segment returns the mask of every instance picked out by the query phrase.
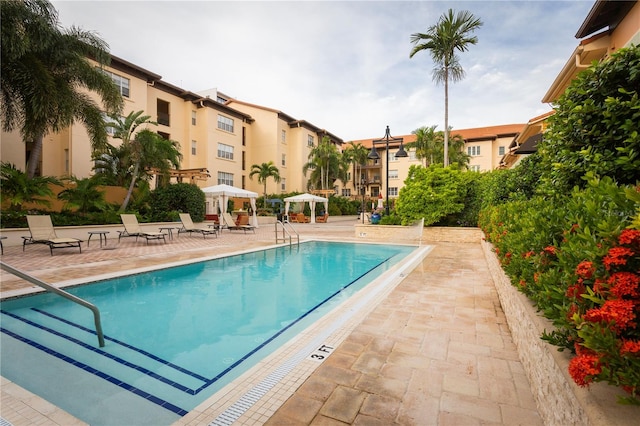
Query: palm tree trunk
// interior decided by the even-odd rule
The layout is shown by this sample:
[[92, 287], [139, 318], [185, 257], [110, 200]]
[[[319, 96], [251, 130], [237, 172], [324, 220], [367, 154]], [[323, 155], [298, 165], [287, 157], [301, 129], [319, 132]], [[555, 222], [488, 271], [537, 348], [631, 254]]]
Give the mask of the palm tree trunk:
[[39, 135], [39, 136], [35, 138], [31, 152], [29, 157], [28, 164], [27, 177], [31, 179], [35, 177], [35, 173], [40, 162], [40, 159], [42, 155], [43, 143], [43, 135]]
[[135, 184], [136, 183], [140, 164], [139, 162], [136, 162], [133, 172], [132, 177], [131, 183], [130, 184], [124, 201], [121, 207], [120, 206], [120, 211], [122, 212], [126, 211], [127, 206], [130, 201]]
[[448, 151], [449, 145], [448, 141], [449, 137], [448, 132], [449, 125], [448, 124], [448, 71], [447, 71], [444, 78], [445, 100], [444, 131], [444, 167], [446, 168], [449, 164], [449, 158]]

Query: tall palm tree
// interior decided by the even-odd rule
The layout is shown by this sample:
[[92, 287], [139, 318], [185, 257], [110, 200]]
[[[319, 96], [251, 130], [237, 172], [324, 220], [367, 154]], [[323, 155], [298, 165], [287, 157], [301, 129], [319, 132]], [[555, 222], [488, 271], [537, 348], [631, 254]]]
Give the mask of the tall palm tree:
[[353, 183], [355, 189], [360, 183], [362, 172], [362, 167], [366, 164], [367, 160], [367, 156], [369, 151], [363, 144], [359, 143], [350, 142], [347, 147], [343, 152], [343, 154], [349, 162], [353, 164], [354, 170]]
[[324, 137], [320, 143], [309, 152], [308, 161], [303, 167], [303, 172], [306, 176], [307, 170], [313, 170], [310, 179], [310, 183], [318, 183], [321, 189], [329, 189], [329, 187], [336, 179], [340, 179], [342, 175], [340, 170], [341, 155], [335, 144], [332, 143], [328, 137]]
[[[426, 33], [412, 33], [410, 40], [414, 45], [410, 53], [410, 58], [420, 51], [428, 50], [435, 64], [433, 72], [433, 79], [438, 83], [443, 83], [445, 92], [445, 102], [444, 129], [449, 129], [448, 119], [449, 87], [449, 81], [455, 82], [463, 79], [465, 74], [455, 50], [462, 52], [467, 51], [470, 45], [475, 45], [478, 41], [477, 37], [470, 34], [484, 25], [481, 20], [468, 11], [461, 11], [454, 15], [454, 11], [450, 9], [441, 16], [438, 23], [429, 27]], [[449, 163], [448, 146], [448, 132], [444, 132], [444, 166], [447, 167]]]
[[[42, 154], [42, 144], [45, 133], [61, 131], [78, 121], [84, 124], [89, 134], [92, 146], [95, 150], [105, 145], [107, 140], [102, 113], [102, 106], [95, 102], [89, 91], [97, 94], [106, 110], [116, 112], [121, 110], [123, 102], [120, 92], [109, 76], [102, 72], [102, 67], [111, 61], [107, 44], [94, 33], [74, 27], [63, 29], [59, 27], [57, 12], [47, 0], [2, 0], [0, 4], [0, 13], [2, 17], [1, 38], [0, 79], [3, 129], [9, 132], [19, 127], [24, 141], [34, 143], [28, 161], [27, 175], [34, 177]], [[89, 57], [98, 62], [99, 68], [88, 61]]]
[[262, 163], [261, 165], [253, 164], [248, 178], [252, 179], [254, 175], [258, 175], [258, 183], [263, 183], [263, 192], [264, 196], [263, 201], [263, 207], [267, 208], [266, 207], [266, 201], [267, 197], [266, 188], [267, 180], [269, 177], [273, 178], [276, 183], [280, 182], [281, 178], [279, 172], [279, 170], [271, 160], [267, 163]]

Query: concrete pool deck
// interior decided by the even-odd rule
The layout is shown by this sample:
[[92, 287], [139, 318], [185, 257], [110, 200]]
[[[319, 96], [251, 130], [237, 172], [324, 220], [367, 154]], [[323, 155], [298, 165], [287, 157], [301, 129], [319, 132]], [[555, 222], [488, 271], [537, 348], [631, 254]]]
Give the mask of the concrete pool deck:
[[[256, 385], [255, 380], [228, 387], [178, 421], [179, 425], [223, 424], [320, 425], [360, 424], [375, 425], [474, 425], [485, 424], [508, 425], [536, 425], [542, 423], [499, 302], [480, 242], [442, 242], [424, 240], [432, 248], [425, 258], [396, 286], [329, 338], [330, 343], [336, 343], [332, 354], [321, 363], [305, 359], [288, 375], [230, 424], [219, 416]], [[105, 251], [94, 241], [80, 253], [73, 249], [57, 250], [52, 257], [44, 245], [28, 246], [23, 254], [21, 246], [6, 245], [2, 261], [48, 282], [55, 283], [251, 249], [274, 245], [274, 225], [264, 225], [254, 233], [224, 232], [218, 239], [184, 235], [162, 244], [124, 239], [118, 244], [110, 239]], [[0, 417], [13, 424], [84, 424], [63, 411], [3, 378]], [[354, 233], [355, 217], [331, 217], [327, 224], [294, 224], [302, 239], [318, 238], [345, 241], [362, 241]], [[31, 290], [31, 286], [3, 271], [0, 276], [2, 298]], [[303, 338], [267, 362], [275, 363], [306, 346]]]

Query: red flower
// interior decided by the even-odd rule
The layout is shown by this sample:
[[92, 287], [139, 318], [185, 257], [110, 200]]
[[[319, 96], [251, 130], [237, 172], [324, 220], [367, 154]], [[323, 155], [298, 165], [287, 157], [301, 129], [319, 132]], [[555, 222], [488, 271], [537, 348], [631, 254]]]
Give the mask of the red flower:
[[577, 232], [575, 231], [580, 228], [579, 224], [573, 224], [569, 231], [569, 233]]
[[581, 263], [577, 265], [576, 270], [576, 274], [580, 277], [584, 279], [591, 279], [595, 271], [595, 268], [592, 261], [582, 261]]
[[608, 288], [605, 284], [604, 280], [600, 278], [596, 278], [593, 287], [594, 292], [602, 296], [606, 292]]
[[601, 307], [589, 309], [584, 316], [585, 321], [594, 322], [614, 323], [614, 328], [617, 330], [623, 330], [636, 324], [633, 321], [635, 318], [633, 301], [616, 299], [616, 300], [607, 300]]
[[629, 229], [625, 229], [620, 233], [618, 240], [620, 244], [629, 245], [640, 245], [640, 230]]
[[570, 298], [574, 298], [578, 297], [585, 292], [585, 288], [583, 284], [580, 282], [573, 285], [571, 285], [567, 288], [566, 292], [566, 296]]
[[626, 265], [628, 257], [633, 256], [634, 252], [630, 249], [625, 247], [614, 247], [609, 250], [607, 255], [603, 258], [603, 262], [607, 270], [610, 270], [612, 266], [617, 265]]
[[547, 254], [555, 256], [556, 254], [556, 247], [552, 246], [548, 246], [543, 249], [543, 252], [547, 253]]
[[570, 361], [568, 369], [570, 374], [573, 379], [579, 386], [583, 387], [587, 386], [592, 382], [594, 377], [600, 374], [602, 370], [600, 365], [599, 358], [595, 355], [589, 355], [583, 354], [575, 357]]
[[573, 303], [569, 306], [566, 316], [568, 320], [572, 320], [575, 313], [576, 313], [580, 310], [579, 309], [577, 304]]
[[522, 255], [524, 259], [525, 258], [529, 258], [534, 255], [535, 255], [535, 252], [533, 251], [529, 251], [527, 252]]
[[631, 272], [616, 272], [610, 276], [607, 282], [609, 284], [611, 293], [620, 299], [625, 296], [636, 297], [640, 296], [640, 276]]
[[622, 345], [620, 349], [620, 353], [621, 355], [630, 354], [640, 354], [640, 341], [628, 340], [623, 339], [623, 341]]

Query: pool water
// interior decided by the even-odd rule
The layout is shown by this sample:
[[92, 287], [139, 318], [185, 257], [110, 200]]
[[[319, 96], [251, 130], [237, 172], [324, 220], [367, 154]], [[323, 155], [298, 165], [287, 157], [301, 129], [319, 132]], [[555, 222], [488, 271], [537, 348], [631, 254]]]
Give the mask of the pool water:
[[41, 294], [1, 302], [1, 335], [2, 375], [91, 424], [171, 424], [288, 340], [408, 255], [416, 247], [311, 241], [292, 247], [281, 247], [107, 280], [66, 290], [98, 306], [101, 311], [106, 347], [98, 348], [91, 311], [53, 294]]

